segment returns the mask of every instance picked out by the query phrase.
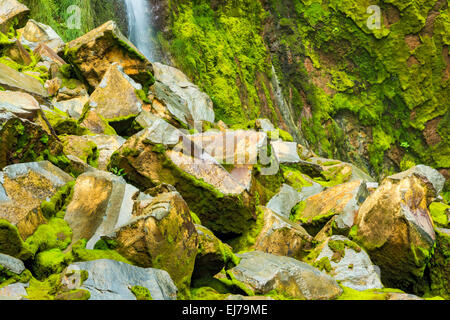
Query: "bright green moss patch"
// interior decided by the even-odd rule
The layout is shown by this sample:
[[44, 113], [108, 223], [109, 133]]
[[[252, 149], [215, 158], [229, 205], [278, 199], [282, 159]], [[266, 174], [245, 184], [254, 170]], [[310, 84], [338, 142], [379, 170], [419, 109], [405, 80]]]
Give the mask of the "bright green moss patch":
[[445, 204], [440, 202], [432, 202], [429, 207], [430, 213], [434, 223], [438, 226], [443, 227], [447, 227], [447, 226], [449, 222], [448, 216], [450, 215], [450, 205]]
[[57, 249], [63, 250], [67, 248], [71, 241], [72, 235], [72, 231], [67, 222], [60, 218], [51, 218], [47, 224], [40, 225], [33, 235], [28, 238], [25, 242], [30, 251], [34, 254], [44, 251], [56, 248]]
[[41, 203], [41, 209], [44, 216], [48, 219], [52, 217], [64, 218], [65, 211], [73, 196], [73, 188], [75, 184], [75, 181], [71, 181], [58, 190], [54, 195], [49, 201], [45, 201]]
[[190, 289], [191, 295], [191, 299], [194, 300], [223, 300], [229, 295], [227, 294], [221, 294], [212, 288], [208, 287], [203, 287], [199, 288], [192, 288]]
[[301, 173], [298, 169], [286, 166], [287, 165], [281, 165], [280, 167], [282, 171], [283, 176], [287, 184], [288, 184], [298, 191], [300, 192], [301, 191], [303, 187], [308, 187], [312, 186], [312, 183], [306, 180], [304, 177], [303, 173]]
[[11, 224], [6, 220], [0, 218], [0, 253], [6, 254], [20, 259], [25, 260], [31, 256], [32, 254], [20, 236], [17, 228]]
[[28, 294], [26, 298], [30, 300], [54, 300], [56, 294], [60, 283], [60, 274], [53, 274], [43, 281], [40, 281], [33, 278], [29, 281], [29, 286], [26, 290]]
[[137, 300], [153, 300], [153, 299], [149, 290], [149, 289], [146, 288], [141, 286], [134, 286], [130, 288], [130, 290], [135, 296]]
[[38, 279], [42, 279], [47, 277], [53, 274], [61, 273], [67, 265], [69, 265], [72, 261], [72, 254], [64, 254], [58, 247], [53, 249], [49, 250], [38, 253], [35, 258], [33, 264], [33, 271]]
[[342, 295], [337, 298], [336, 300], [387, 300], [388, 298], [388, 294], [386, 293], [374, 291], [372, 290], [360, 291], [350, 288], [343, 286], [341, 286], [344, 291]]
[[313, 266], [322, 271], [326, 271], [327, 273], [331, 272], [332, 269], [330, 261], [328, 258], [329, 257], [323, 257], [318, 261], [314, 262]]
[[333, 252], [334, 253], [331, 259], [332, 261], [338, 263], [344, 256], [345, 258], [345, 248], [348, 248], [353, 250], [357, 252], [361, 252], [361, 247], [360, 247], [355, 243], [353, 241], [347, 240], [332, 240], [328, 241], [328, 246]]
[[107, 259], [114, 260], [130, 264], [133, 264], [125, 258], [116, 251], [111, 249], [95, 249], [91, 250], [85, 248], [87, 243], [86, 239], [82, 239], [75, 243], [72, 247], [72, 253], [74, 262], [85, 261], [90, 261], [94, 260]]

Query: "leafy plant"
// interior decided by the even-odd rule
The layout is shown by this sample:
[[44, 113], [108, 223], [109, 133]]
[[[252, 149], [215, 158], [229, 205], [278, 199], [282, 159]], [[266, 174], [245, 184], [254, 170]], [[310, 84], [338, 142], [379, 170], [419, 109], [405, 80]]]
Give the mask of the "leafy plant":
[[116, 175], [120, 177], [121, 176], [123, 177], [127, 175], [127, 173], [125, 173], [123, 168], [121, 169], [116, 168], [118, 167], [114, 167], [110, 169], [110, 173], [111, 172]]
[[406, 149], [408, 149], [410, 146], [408, 142], [404, 141], [405, 142], [401, 142], [400, 146]]

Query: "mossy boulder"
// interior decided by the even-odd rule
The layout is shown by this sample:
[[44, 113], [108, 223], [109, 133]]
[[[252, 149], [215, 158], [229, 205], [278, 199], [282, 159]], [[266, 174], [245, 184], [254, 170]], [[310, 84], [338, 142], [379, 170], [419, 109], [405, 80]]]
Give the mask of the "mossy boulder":
[[425, 268], [430, 260], [433, 246], [436, 241], [436, 237], [428, 206], [441, 190], [444, 184], [444, 178], [434, 169], [423, 166], [417, 166], [405, 172], [388, 177], [381, 184], [366, 200], [361, 206], [357, 215], [354, 226], [349, 235], [367, 251], [371, 259], [381, 270], [381, 279], [385, 285], [399, 288], [405, 290], [413, 290], [416, 282], [423, 277]]
[[19, 27], [23, 26], [30, 11], [25, 5], [15, 0], [2, 0], [0, 4], [0, 32], [5, 33], [9, 31], [10, 27]]
[[91, 166], [95, 167], [98, 165], [99, 151], [96, 144], [83, 136], [67, 135], [63, 136], [59, 136], [63, 144], [64, 148], [63, 150], [66, 155], [71, 155], [75, 156]]
[[66, 44], [64, 51], [65, 59], [77, 67], [78, 71], [86, 80], [92, 88], [97, 88], [106, 72], [112, 63], [116, 62], [122, 65], [125, 73], [143, 86], [144, 90], [154, 83], [153, 68], [151, 64], [124, 35], [120, 31], [115, 22], [109, 21], [99, 27], [76, 39]]
[[[28, 93], [32, 94], [38, 97], [48, 97], [49, 95], [46, 89], [44, 88], [43, 81], [37, 78], [18, 71], [11, 67], [3, 63], [0, 63], [0, 84], [3, 88], [15, 91], [24, 91]], [[6, 62], [3, 59], [2, 62]]]
[[72, 177], [47, 161], [37, 162], [11, 165], [4, 168], [0, 175], [0, 218], [5, 219], [17, 227], [22, 238], [26, 239], [35, 231], [38, 226], [46, 221], [41, 209], [41, 203], [46, 200], [54, 196], [62, 186], [74, 179]]
[[159, 193], [152, 199], [140, 200], [136, 201], [133, 217], [127, 222], [102, 238], [114, 242], [114, 249], [127, 259], [136, 265], [146, 268], [150, 267], [162, 269], [167, 271], [177, 286], [180, 294], [186, 297], [192, 274], [198, 249], [198, 235], [191, 217], [189, 209], [186, 203], [177, 191]]
[[435, 228], [436, 236], [436, 244], [434, 250], [434, 252], [429, 265], [430, 289], [429, 292], [433, 295], [437, 295], [442, 297], [446, 299], [450, 299], [450, 230], [442, 228]]
[[195, 261], [194, 271], [192, 277], [193, 279], [207, 277], [212, 277], [223, 269], [227, 270], [237, 265], [239, 260], [234, 254], [232, 248], [227, 244], [225, 244], [213, 234], [210, 230], [203, 226], [196, 224], [195, 226], [198, 236], [199, 241], [198, 246], [198, 252]]
[[18, 30], [20, 32], [20, 36], [18, 39], [22, 44], [27, 45], [30, 49], [34, 50], [41, 44], [46, 46], [52, 50], [52, 51], [57, 52], [63, 49], [65, 45], [64, 41], [60, 37], [51, 27], [42, 23], [36, 21], [32, 19], [29, 19], [23, 28]]

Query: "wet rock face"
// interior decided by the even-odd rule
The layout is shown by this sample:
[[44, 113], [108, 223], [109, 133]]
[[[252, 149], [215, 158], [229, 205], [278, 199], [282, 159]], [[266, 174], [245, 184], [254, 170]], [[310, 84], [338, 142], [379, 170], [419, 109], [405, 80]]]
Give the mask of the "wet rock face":
[[143, 267], [157, 267], [167, 271], [179, 288], [189, 285], [194, 266], [198, 245], [198, 236], [187, 205], [178, 192], [162, 192], [154, 198], [136, 201], [133, 212], [133, 216], [127, 223], [108, 234], [105, 238], [113, 240], [116, 245], [116, 250], [123, 256], [137, 265]]
[[137, 82], [145, 86], [149, 86], [154, 83], [153, 72], [153, 68], [151, 64], [138, 50], [120, 31], [115, 22], [110, 21], [97, 28], [89, 32], [83, 36], [68, 43], [65, 48], [65, 55], [66, 59], [78, 67], [79, 70], [91, 87], [96, 88], [99, 84], [112, 63], [117, 62], [123, 67], [125, 73]]
[[[80, 289], [88, 290], [90, 293], [90, 300], [136, 300], [136, 297], [131, 290], [133, 286], [140, 286], [146, 288], [150, 293], [152, 300], [175, 300], [177, 296], [177, 289], [175, 285], [167, 272], [162, 270], [150, 268], [141, 268], [117, 261], [101, 259], [99, 260], [84, 262], [80, 262], [69, 265], [63, 273], [61, 285], [67, 290]], [[84, 281], [80, 275], [82, 271], [87, 271], [88, 277]]]
[[22, 238], [25, 239], [33, 233], [40, 224], [45, 223], [45, 219], [40, 210], [40, 203], [50, 198], [63, 186], [74, 179], [71, 176], [47, 161], [42, 162], [26, 163], [6, 166], [0, 174], [0, 219], [5, 219], [17, 227]]
[[424, 269], [429, 260], [436, 237], [429, 211], [428, 206], [436, 195], [436, 191], [440, 189], [443, 184], [443, 177], [435, 170], [430, 168], [416, 167], [408, 171], [386, 178], [379, 187], [366, 200], [361, 206], [355, 221], [356, 229], [354, 239], [367, 250], [373, 262], [381, 268], [382, 281], [385, 285], [407, 289], [415, 281], [423, 275]]
[[265, 294], [273, 290], [298, 299], [311, 300], [329, 300], [334, 299], [342, 293], [342, 290], [333, 278], [307, 264], [288, 257], [283, 257], [257, 251], [237, 255], [242, 259], [239, 265], [229, 271], [238, 280], [242, 282], [257, 294]]

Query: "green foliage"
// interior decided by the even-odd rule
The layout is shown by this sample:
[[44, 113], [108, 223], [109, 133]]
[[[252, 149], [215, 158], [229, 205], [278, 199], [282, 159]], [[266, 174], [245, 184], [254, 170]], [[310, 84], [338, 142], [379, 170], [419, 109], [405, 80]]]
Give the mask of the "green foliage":
[[137, 300], [153, 300], [150, 292], [147, 288], [140, 286], [133, 286], [130, 290], [135, 296]]
[[126, 173], [125, 173], [123, 168], [121, 169], [116, 168], [118, 167], [113, 167], [110, 169], [110, 173], [111, 172], [116, 175], [120, 177], [126, 176], [128, 174]]

